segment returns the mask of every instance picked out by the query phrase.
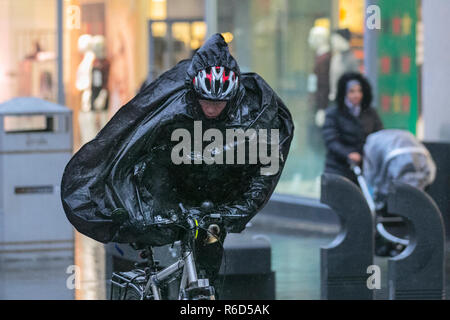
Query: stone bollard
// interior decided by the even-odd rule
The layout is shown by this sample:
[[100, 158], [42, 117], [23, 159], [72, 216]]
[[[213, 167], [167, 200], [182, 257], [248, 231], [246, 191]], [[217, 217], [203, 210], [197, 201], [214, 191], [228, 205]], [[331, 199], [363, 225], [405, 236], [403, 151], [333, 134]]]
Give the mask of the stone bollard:
[[407, 218], [412, 228], [409, 245], [401, 254], [388, 260], [388, 267], [389, 299], [445, 299], [445, 293], [445, 259], [445, 231], [442, 216], [439, 209], [430, 196], [418, 189], [405, 184], [395, 183], [388, 197], [388, 212]]
[[323, 174], [321, 182], [321, 202], [329, 206], [339, 216], [341, 223], [341, 230], [335, 239], [327, 246], [321, 248], [321, 298], [334, 300], [359, 299], [373, 299], [373, 290], [369, 289], [367, 281], [370, 276], [367, 272], [368, 267], [373, 265], [374, 241], [374, 228], [373, 217], [362, 193], [356, 185], [344, 177], [332, 174]]

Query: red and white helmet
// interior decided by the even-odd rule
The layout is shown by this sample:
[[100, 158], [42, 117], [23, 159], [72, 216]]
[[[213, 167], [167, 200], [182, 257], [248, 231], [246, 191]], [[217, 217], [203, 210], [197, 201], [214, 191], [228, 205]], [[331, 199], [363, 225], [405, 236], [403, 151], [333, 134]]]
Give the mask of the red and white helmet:
[[238, 88], [238, 76], [232, 71], [225, 67], [216, 66], [214, 67], [209, 67], [205, 70], [201, 70], [193, 80], [193, 87], [197, 94], [203, 98], [209, 100], [224, 100], [226, 101], [232, 99], [236, 93]]

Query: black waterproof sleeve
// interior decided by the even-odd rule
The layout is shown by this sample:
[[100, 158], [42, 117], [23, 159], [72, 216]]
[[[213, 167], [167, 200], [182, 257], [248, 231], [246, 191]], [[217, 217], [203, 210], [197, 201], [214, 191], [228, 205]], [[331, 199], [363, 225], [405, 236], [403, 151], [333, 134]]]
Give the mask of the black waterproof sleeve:
[[252, 179], [249, 185], [249, 189], [244, 193], [240, 199], [236, 199], [236, 202], [228, 205], [223, 205], [218, 208], [218, 212], [234, 215], [241, 215], [243, 216], [238, 223], [230, 223], [226, 225], [228, 232], [235, 233], [239, 233], [244, 230], [246, 225], [258, 211], [260, 211], [270, 197], [272, 190], [273, 181], [278, 180], [276, 176], [271, 177], [263, 176], [257, 176]]

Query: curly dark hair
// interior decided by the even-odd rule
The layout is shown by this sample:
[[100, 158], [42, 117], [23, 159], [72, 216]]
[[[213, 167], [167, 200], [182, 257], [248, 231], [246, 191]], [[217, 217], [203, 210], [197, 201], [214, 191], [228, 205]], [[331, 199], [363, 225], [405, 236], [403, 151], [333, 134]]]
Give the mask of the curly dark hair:
[[364, 109], [371, 107], [372, 102], [373, 98], [371, 85], [365, 77], [361, 73], [355, 72], [349, 72], [342, 75], [339, 80], [337, 89], [336, 102], [338, 108], [345, 108], [345, 98], [347, 94], [347, 83], [353, 80], [357, 80], [361, 85], [363, 97], [361, 104], [361, 108]]

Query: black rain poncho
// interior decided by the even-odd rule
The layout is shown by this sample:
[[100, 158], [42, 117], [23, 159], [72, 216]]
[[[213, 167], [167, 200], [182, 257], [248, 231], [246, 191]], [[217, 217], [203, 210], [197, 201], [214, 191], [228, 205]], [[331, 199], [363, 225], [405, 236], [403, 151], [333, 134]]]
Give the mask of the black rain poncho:
[[[139, 92], [135, 98], [122, 107], [93, 140], [82, 147], [73, 157], [65, 169], [61, 186], [61, 199], [68, 219], [78, 231], [100, 242], [143, 242], [153, 245], [164, 245], [178, 240], [180, 228], [174, 223], [173, 217], [179, 213], [178, 204], [182, 203], [190, 211], [204, 212], [200, 206], [203, 201], [211, 201], [214, 205], [213, 212], [243, 215], [243, 218], [226, 227], [228, 232], [241, 232], [247, 223], [268, 201], [278, 181], [287, 158], [294, 128], [290, 112], [282, 101], [262, 78], [254, 73], [241, 74], [235, 60], [230, 54], [226, 43], [220, 34], [215, 34], [196, 53], [191, 60], [182, 61]], [[194, 136], [194, 124], [197, 120], [201, 122], [203, 132], [210, 128], [219, 129], [225, 138], [225, 129], [268, 129], [270, 142], [270, 129], [279, 129], [279, 148], [276, 156], [279, 161], [279, 170], [270, 174], [261, 174], [262, 163], [250, 164], [248, 151], [245, 164], [175, 164], [171, 158], [173, 149], [179, 142], [171, 139], [175, 129], [185, 129]], [[240, 78], [239, 92], [227, 105], [218, 118], [211, 120], [204, 116], [192, 88], [192, 78], [201, 70], [211, 66], [224, 66], [234, 71]], [[192, 153], [186, 157], [195, 158], [196, 154]], [[228, 148], [224, 141], [222, 152]]]
[[374, 198], [377, 210], [381, 210], [384, 206], [393, 181], [406, 183], [422, 190], [434, 181], [436, 173], [436, 166], [430, 154], [426, 148], [414, 135], [407, 131], [394, 129], [379, 131], [368, 136], [364, 149], [364, 177], [369, 185], [373, 188]]

